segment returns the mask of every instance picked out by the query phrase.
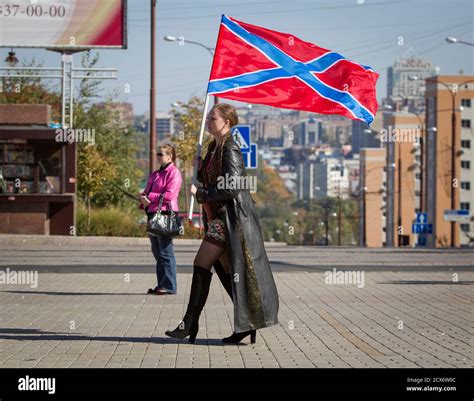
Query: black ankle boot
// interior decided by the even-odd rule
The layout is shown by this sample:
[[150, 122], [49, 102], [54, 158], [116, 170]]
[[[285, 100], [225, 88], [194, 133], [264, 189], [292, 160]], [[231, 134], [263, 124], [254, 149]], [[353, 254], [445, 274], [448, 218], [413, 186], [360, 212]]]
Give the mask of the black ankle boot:
[[256, 330], [249, 330], [249, 331], [237, 333], [234, 332], [231, 336], [222, 339], [222, 342], [226, 344], [237, 344], [243, 340], [246, 337], [250, 335], [252, 344], [256, 343]]
[[193, 274], [191, 290], [187, 310], [184, 317], [176, 329], [172, 331], [167, 331], [164, 333], [168, 336], [179, 339], [183, 339], [190, 335], [189, 342], [193, 344], [199, 329], [198, 323], [200, 315], [206, 302], [209, 292], [210, 285], [212, 277], [212, 273], [206, 269], [195, 265]]

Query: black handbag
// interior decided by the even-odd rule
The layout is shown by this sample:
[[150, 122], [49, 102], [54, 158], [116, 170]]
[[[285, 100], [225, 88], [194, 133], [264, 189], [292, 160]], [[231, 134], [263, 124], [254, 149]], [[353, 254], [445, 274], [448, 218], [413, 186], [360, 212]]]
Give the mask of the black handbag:
[[161, 210], [164, 198], [163, 193], [160, 197], [159, 205], [156, 213], [152, 214], [148, 220], [147, 225], [147, 234], [154, 236], [159, 236], [157, 235], [168, 237], [180, 236], [184, 235], [184, 226], [182, 223], [181, 219], [171, 208], [169, 202], [168, 204], [169, 214], [164, 214]]

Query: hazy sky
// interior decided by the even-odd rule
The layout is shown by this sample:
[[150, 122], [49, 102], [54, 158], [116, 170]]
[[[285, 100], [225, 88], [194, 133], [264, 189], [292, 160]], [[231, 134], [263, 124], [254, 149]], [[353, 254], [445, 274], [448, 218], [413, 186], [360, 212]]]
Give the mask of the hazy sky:
[[[364, 65], [369, 65], [381, 74], [377, 88], [378, 99], [384, 98], [386, 91], [386, 71], [396, 58], [412, 55], [430, 59], [436, 67], [440, 67], [440, 74], [457, 74], [462, 69], [466, 75], [474, 73], [474, 47], [458, 44], [447, 44], [445, 36], [454, 36], [469, 42], [474, 42], [474, 0], [366, 0], [360, 5], [357, 0], [291, 0], [157, 0], [157, 110], [168, 110], [171, 103], [177, 100], [185, 101], [192, 95], [204, 96], [211, 64], [211, 56], [205, 49], [189, 44], [182, 46], [175, 42], [164, 42], [163, 36], [170, 35], [200, 42], [211, 47], [215, 47], [221, 14], [227, 14], [245, 22], [288, 33], [315, 44], [341, 53], [345, 56]], [[128, 0], [128, 50], [99, 50], [100, 58], [99, 66], [119, 68], [119, 79], [103, 83], [104, 92], [110, 92], [114, 88], [119, 88], [123, 94], [118, 100], [132, 102], [137, 115], [149, 110], [149, 98], [150, 0]], [[16, 49], [17, 57], [21, 59], [34, 57], [49, 67], [60, 67], [60, 55], [43, 50]], [[5, 60], [9, 49], [1, 48], [0, 61]], [[80, 53], [74, 56], [75, 66], [79, 67]], [[130, 93], [124, 93], [125, 84], [130, 84]], [[399, 36], [403, 37], [403, 46], [398, 45]]]

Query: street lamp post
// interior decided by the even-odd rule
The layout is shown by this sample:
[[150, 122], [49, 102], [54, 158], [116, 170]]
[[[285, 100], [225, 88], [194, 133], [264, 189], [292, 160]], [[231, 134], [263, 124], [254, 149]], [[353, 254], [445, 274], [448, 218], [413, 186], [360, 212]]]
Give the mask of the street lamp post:
[[326, 211], [325, 228], [325, 246], [328, 246], [329, 244], [328, 236], [329, 232], [328, 233], [329, 221], [329, 215], [328, 211]]
[[150, 74], [151, 78], [150, 87], [150, 139], [149, 160], [149, 164], [150, 176], [156, 169], [157, 164], [155, 152], [156, 154], [156, 106], [155, 91], [156, 87], [155, 72], [155, 63], [156, 59], [155, 52], [155, 40], [156, 22], [155, 18], [156, 12], [156, 0], [151, 0], [151, 28], [150, 32], [151, 38], [151, 69]]
[[[183, 36], [178, 38], [170, 35], [167, 35], [162, 38], [166, 41], [172, 42], [179, 41], [180, 43], [184, 43], [193, 44], [201, 47], [207, 50], [213, 59], [214, 56], [215, 48], [209, 47], [199, 42], [189, 40], [185, 40]], [[219, 100], [217, 96], [214, 96], [214, 105], [218, 104]]]
[[338, 246], [341, 246], [342, 242], [342, 218], [341, 199], [339, 195], [338, 204]]
[[446, 37], [446, 41], [449, 43], [458, 43], [467, 45], [472, 46], [474, 46], [474, 43], [463, 41], [458, 39], [454, 37]]
[[[419, 212], [424, 212], [425, 186], [425, 139], [427, 142], [427, 135], [430, 131], [436, 133], [437, 129], [436, 127], [426, 128], [426, 126], [428, 119], [427, 112], [428, 114], [428, 106], [426, 103], [425, 108], [426, 116], [424, 122], [421, 117], [421, 113], [414, 111], [407, 111], [414, 115], [418, 119], [421, 129], [421, 134], [419, 138], [420, 156], [420, 161], [419, 165], [420, 173], [420, 185], [419, 208]], [[384, 105], [384, 108], [388, 110], [392, 110], [392, 106], [388, 105]], [[410, 76], [409, 79], [413, 79]]]
[[398, 173], [398, 222], [397, 231], [398, 245], [400, 248], [402, 244], [401, 241], [402, 235], [399, 231], [402, 226], [402, 173], [401, 150], [401, 143], [399, 140], [398, 145], [398, 161], [397, 165]]
[[[333, 212], [332, 215], [332, 217], [337, 217], [337, 213]], [[329, 217], [328, 219], [328, 225], [329, 223]], [[327, 246], [328, 244], [328, 239], [327, 241]]]
[[13, 66], [15, 66], [19, 61], [17, 57], [16, 58], [16, 54], [13, 49], [13, 47], [8, 54], [7, 59], [6, 57], [5, 62]]
[[[419, 138], [420, 152], [420, 201], [419, 208], [420, 212], [423, 212], [424, 186], [424, 144], [425, 126], [425, 122], [423, 122], [420, 116], [422, 114], [412, 111], [407, 112], [415, 115], [418, 120], [420, 124], [421, 130], [421, 134]], [[393, 109], [391, 105], [384, 105], [385, 110], [391, 110]], [[427, 110], [426, 105], [425, 108]]]

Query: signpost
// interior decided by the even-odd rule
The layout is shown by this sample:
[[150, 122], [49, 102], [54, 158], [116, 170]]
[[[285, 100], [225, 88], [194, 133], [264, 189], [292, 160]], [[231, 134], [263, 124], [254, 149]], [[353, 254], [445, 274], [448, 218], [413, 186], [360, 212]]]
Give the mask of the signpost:
[[247, 169], [254, 169], [258, 168], [257, 146], [258, 145], [252, 143], [250, 152], [242, 153], [243, 155], [245, 165]]
[[242, 152], [249, 152], [250, 150], [250, 142], [251, 144], [250, 135], [250, 126], [248, 125], [237, 125], [232, 128], [232, 135], [234, 139], [234, 140], [239, 146], [240, 147]]
[[445, 211], [444, 209], [444, 219], [445, 221], [456, 222], [468, 222], [470, 218], [470, 215], [469, 210], [450, 210], [446, 209]]
[[251, 143], [250, 126], [248, 125], [237, 125], [232, 128], [232, 135], [234, 140], [239, 146], [241, 150], [243, 157], [246, 170], [247, 169], [256, 169], [258, 166], [258, 161], [257, 144]]
[[412, 233], [419, 234], [418, 239], [417, 246], [426, 246], [427, 241], [426, 240], [426, 234], [432, 234], [433, 230], [432, 225], [428, 223], [428, 217], [426, 212], [418, 212], [416, 215], [416, 219], [414, 224], [412, 224]]
[[428, 220], [426, 212], [418, 212], [416, 216], [416, 223], [419, 224], [426, 224]]
[[413, 224], [412, 225], [412, 233], [417, 234], [432, 234], [432, 224], [419, 224], [415, 223]]

